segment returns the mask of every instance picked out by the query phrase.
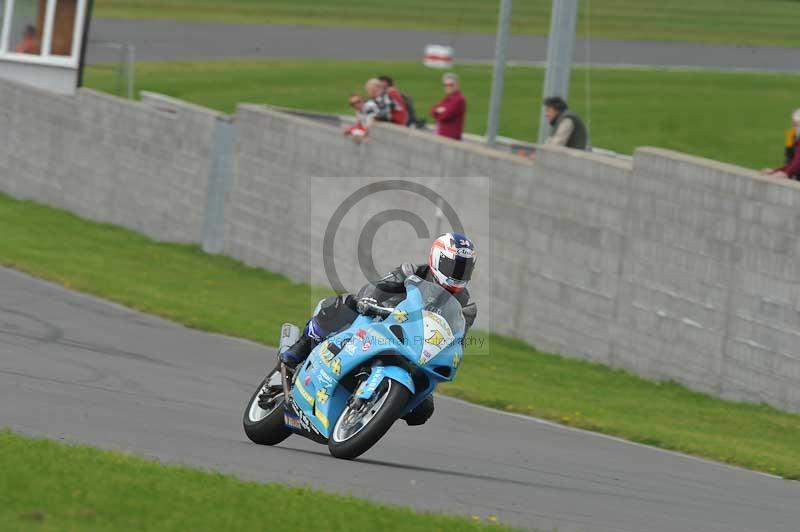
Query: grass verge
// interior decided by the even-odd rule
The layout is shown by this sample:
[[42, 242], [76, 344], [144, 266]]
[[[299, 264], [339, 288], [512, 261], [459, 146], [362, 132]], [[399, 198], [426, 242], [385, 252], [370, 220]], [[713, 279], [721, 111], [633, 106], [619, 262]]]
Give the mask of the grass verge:
[[[263, 529], [266, 522], [269, 530], [320, 531], [320, 522], [309, 516], [308, 507], [324, 508], [325, 531], [369, 530], [442, 531], [483, 530], [511, 530], [495, 525], [489, 525], [461, 518], [417, 512], [309, 489], [241, 481], [233, 476], [161, 464], [121, 453], [19, 436], [7, 431], [0, 431], [0, 520], [6, 530], [94, 530], [202, 531]], [[263, 509], [263, 514], [253, 512], [253, 508]]]
[[[520, 341], [492, 335], [490, 356], [466, 356], [456, 381], [439, 389], [443, 393], [503, 410], [539, 416], [562, 423], [785, 476], [800, 479], [800, 415], [783, 412], [764, 405], [731, 403], [693, 392], [675, 383], [656, 383], [603, 366], [542, 353]], [[274, 346], [282, 321], [304, 322], [310, 312], [309, 286], [295, 284], [278, 275], [244, 266], [229, 258], [205, 255], [195, 246], [158, 243], [122, 228], [86, 221], [66, 212], [29, 202], [16, 201], [0, 194], [0, 263], [78, 290], [101, 296], [144, 311], [164, 316], [192, 327], [248, 338]]]
[[[643, 145], [658, 146], [754, 168], [783, 164], [784, 135], [790, 111], [797, 106], [797, 75], [734, 73], [698, 71], [628, 70], [592, 69], [573, 72], [571, 106], [590, 123], [593, 145], [626, 154]], [[229, 113], [241, 102], [261, 103], [345, 114], [352, 113], [346, 103], [351, 92], [363, 90], [363, 83], [367, 78], [386, 73], [393, 75], [401, 89], [413, 97], [418, 114], [425, 118], [431, 106], [441, 97], [440, 72], [412, 62], [361, 62], [314, 60], [237, 60], [233, 61], [146, 63], [137, 64], [137, 89], [163, 93]], [[502, 135], [530, 141], [536, 140], [544, 70], [539, 68], [517, 67], [507, 70], [500, 129]], [[467, 131], [482, 134], [486, 129], [492, 73], [489, 66], [457, 66], [468, 102]], [[100, 66], [88, 69], [86, 86], [113, 93], [118, 87], [115, 72]], [[591, 87], [591, 99], [586, 99], [587, 82]]]
[[[246, 23], [421, 29], [443, 31], [442, 40], [449, 41], [460, 32], [479, 32], [492, 33], [496, 32], [499, 1], [475, 0], [408, 0], [401, 4], [385, 0], [95, 0], [95, 16], [115, 18], [147, 18]], [[796, 5], [792, 0], [622, 0], [583, 1], [579, 5], [578, 35], [597, 38], [748, 44], [768, 44], [780, 46], [797, 46], [800, 42], [791, 14]], [[527, 0], [513, 3], [511, 29], [513, 33], [543, 35], [549, 33], [551, 0]]]

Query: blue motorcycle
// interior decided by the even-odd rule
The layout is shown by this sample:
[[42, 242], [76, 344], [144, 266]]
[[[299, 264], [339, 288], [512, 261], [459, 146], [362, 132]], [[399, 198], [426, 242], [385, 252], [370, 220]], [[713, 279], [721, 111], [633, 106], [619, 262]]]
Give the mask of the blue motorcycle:
[[[295, 433], [327, 446], [334, 458], [353, 459], [370, 449], [389, 429], [395, 421], [409, 413], [431, 394], [439, 383], [453, 380], [462, 359], [465, 322], [461, 304], [447, 291], [436, 284], [411, 275], [405, 282], [406, 298], [394, 308], [384, 307], [371, 300], [360, 300], [359, 315], [349, 327], [330, 336], [316, 347], [306, 361], [293, 370], [280, 362], [263, 381], [251, 398], [244, 412], [243, 425], [248, 438], [257, 444], [276, 445]], [[290, 347], [299, 336], [299, 328], [287, 323], [282, 329], [279, 352]]]

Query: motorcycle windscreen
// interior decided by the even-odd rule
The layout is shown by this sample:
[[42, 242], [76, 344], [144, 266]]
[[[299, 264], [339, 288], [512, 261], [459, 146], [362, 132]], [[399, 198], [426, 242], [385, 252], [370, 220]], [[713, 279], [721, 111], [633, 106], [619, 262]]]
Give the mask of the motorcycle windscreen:
[[460, 303], [447, 291], [435, 284], [428, 282], [417, 284], [423, 305], [422, 315], [423, 327], [423, 344], [418, 364], [425, 365], [455, 343], [460, 342], [465, 330], [465, 321]]

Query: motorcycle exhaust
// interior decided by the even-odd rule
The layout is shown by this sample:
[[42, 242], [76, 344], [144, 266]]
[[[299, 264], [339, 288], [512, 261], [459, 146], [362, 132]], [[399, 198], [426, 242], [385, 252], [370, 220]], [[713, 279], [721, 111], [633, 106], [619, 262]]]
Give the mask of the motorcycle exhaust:
[[289, 323], [282, 324], [279, 346], [278, 353], [282, 353], [296, 343], [299, 339], [300, 335], [300, 331], [298, 327]]
[[[298, 327], [290, 323], [286, 323], [282, 325], [278, 352], [279, 354], [288, 349], [298, 341], [300, 336], [300, 331]], [[287, 367], [279, 361], [280, 371], [284, 395], [284, 399], [288, 405], [290, 389], [289, 388], [289, 378], [287, 374]]]

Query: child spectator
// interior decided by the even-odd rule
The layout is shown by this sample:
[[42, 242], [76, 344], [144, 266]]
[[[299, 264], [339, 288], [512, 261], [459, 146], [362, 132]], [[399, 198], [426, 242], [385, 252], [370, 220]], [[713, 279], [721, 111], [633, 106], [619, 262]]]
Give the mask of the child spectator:
[[431, 108], [431, 116], [437, 121], [437, 134], [446, 137], [456, 140], [462, 140], [466, 110], [466, 101], [460, 90], [458, 75], [452, 73], [447, 73], [442, 76], [442, 81], [445, 93], [445, 97]]
[[356, 124], [345, 128], [343, 132], [344, 134], [352, 137], [355, 141], [359, 142], [363, 140], [367, 137], [370, 127], [375, 118], [379, 113], [379, 109], [376, 103], [372, 100], [365, 102], [361, 96], [357, 94], [350, 95], [349, 104], [355, 111], [356, 115]]

